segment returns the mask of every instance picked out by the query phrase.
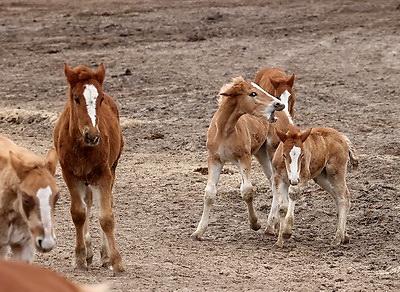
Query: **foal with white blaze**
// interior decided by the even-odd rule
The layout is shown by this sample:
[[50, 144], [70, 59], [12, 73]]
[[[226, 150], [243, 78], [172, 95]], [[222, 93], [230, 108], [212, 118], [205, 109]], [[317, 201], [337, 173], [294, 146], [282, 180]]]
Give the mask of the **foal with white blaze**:
[[[280, 225], [278, 237], [276, 245], [281, 246], [291, 237], [294, 218], [294, 206], [300, 195], [301, 187], [305, 186], [308, 181], [312, 179], [330, 194], [333, 198], [337, 207], [338, 217], [337, 229], [332, 244], [337, 245], [348, 242], [349, 238], [346, 232], [346, 227], [347, 215], [350, 208], [350, 196], [346, 182], [347, 164], [349, 160], [353, 167], [358, 167], [358, 161], [353, 147], [348, 138], [334, 129], [330, 128], [310, 128], [302, 132], [297, 127], [292, 125], [287, 133], [277, 130], [277, 134], [282, 142], [278, 147], [273, 159], [274, 175], [272, 190], [274, 195], [280, 198]], [[282, 201], [289, 196], [288, 206]]]
[[93, 253], [89, 225], [90, 213], [94, 196], [98, 199], [99, 207], [99, 220], [101, 227], [101, 260], [104, 267], [112, 265], [114, 275], [124, 270], [120, 254], [117, 248], [114, 234], [115, 222], [113, 208], [113, 197], [112, 192], [117, 164], [123, 148], [124, 143], [119, 121], [119, 112], [116, 104], [112, 97], [105, 93], [102, 88], [105, 77], [105, 70], [104, 65], [100, 64], [97, 70], [93, 71], [85, 66], [78, 66], [72, 69], [65, 63], [64, 72], [70, 87], [67, 101], [54, 129], [54, 143], [62, 171], [63, 177], [69, 190], [71, 198], [71, 214], [76, 230], [75, 264], [77, 268], [85, 270], [92, 263]]
[[275, 122], [274, 112], [283, 110], [284, 106], [278, 99], [266, 95], [263, 90], [253, 83], [247, 82], [241, 77], [236, 77], [233, 82], [222, 87], [220, 91], [220, 96], [219, 107], [212, 119], [207, 133], [208, 165], [208, 178], [207, 185], [205, 189], [203, 213], [197, 229], [191, 236], [195, 239], [200, 239], [208, 226], [210, 213], [212, 206], [215, 201], [217, 192], [217, 185], [223, 165], [227, 162], [231, 162], [239, 168], [242, 179], [240, 190], [242, 198], [246, 202], [248, 209], [248, 214], [250, 225], [253, 230], [258, 230], [261, 226], [255, 213], [253, 205], [253, 194], [254, 192], [250, 177], [251, 163], [252, 155], [256, 153], [264, 142], [267, 136], [269, 125], [268, 121]]
[[11, 140], [0, 136], [0, 257], [6, 258], [10, 246], [14, 259], [32, 263], [34, 258], [35, 249], [41, 252], [48, 252], [55, 246], [56, 242], [53, 223], [55, 204], [59, 197], [59, 193], [54, 176], [56, 170], [57, 158], [56, 152], [54, 148], [49, 151], [46, 157], [38, 156], [27, 149], [16, 145]]

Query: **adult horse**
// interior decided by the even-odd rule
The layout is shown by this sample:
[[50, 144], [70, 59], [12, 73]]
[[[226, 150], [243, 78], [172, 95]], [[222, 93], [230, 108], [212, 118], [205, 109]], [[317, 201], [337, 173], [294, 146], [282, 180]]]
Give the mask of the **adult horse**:
[[111, 263], [114, 275], [124, 270], [120, 253], [117, 248], [114, 233], [115, 218], [114, 220], [112, 188], [114, 183], [116, 167], [124, 144], [119, 121], [119, 113], [116, 103], [108, 94], [104, 93], [102, 87], [105, 76], [105, 66], [101, 63], [95, 72], [89, 68], [81, 65], [72, 69], [64, 63], [64, 72], [70, 87], [66, 104], [54, 128], [54, 143], [62, 171], [63, 177], [69, 190], [71, 198], [71, 205], [70, 210], [76, 230], [75, 264], [78, 269], [86, 269], [92, 262], [93, 255], [92, 246], [89, 230], [89, 224], [90, 212], [94, 195], [99, 203], [99, 221], [102, 229], [101, 258], [103, 266], [107, 266]]

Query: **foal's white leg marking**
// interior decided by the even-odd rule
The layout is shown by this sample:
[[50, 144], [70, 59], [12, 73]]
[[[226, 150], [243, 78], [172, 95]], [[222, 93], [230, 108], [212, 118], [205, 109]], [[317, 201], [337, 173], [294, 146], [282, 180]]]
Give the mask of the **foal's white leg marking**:
[[290, 124], [293, 124], [293, 121], [291, 117], [288, 108], [289, 110], [289, 107], [288, 102], [291, 95], [286, 89], [281, 95], [280, 97], [281, 101], [285, 106], [285, 108], [283, 110], [284, 112], [287, 116]]
[[[102, 261], [104, 258], [102, 257], [107, 257], [107, 261], [108, 259], [108, 242], [104, 232], [101, 227], [100, 229], [101, 235], [101, 251]], [[91, 185], [88, 186], [91, 188], [93, 196], [93, 201], [96, 207], [99, 208], [99, 213], [100, 211], [100, 203], [101, 191], [99, 187]], [[89, 228], [88, 231], [85, 235], [86, 238], [90, 240]]]
[[294, 184], [297, 184], [300, 180], [300, 174], [299, 159], [301, 152], [301, 148], [294, 146], [291, 150], [289, 154], [290, 154], [291, 162], [287, 171], [288, 177], [290, 182]]
[[42, 222], [44, 230], [44, 238], [42, 242], [41, 247], [45, 249], [50, 249], [54, 247], [55, 243], [55, 236], [53, 233], [52, 221], [51, 214], [50, 197], [52, 193], [51, 189], [49, 186], [45, 188], [40, 188], [37, 193], [37, 196], [39, 200], [39, 205], [41, 217]]
[[94, 128], [96, 125], [96, 101], [98, 96], [98, 92], [95, 86], [91, 84], [86, 84], [85, 87], [83, 94], [85, 98], [86, 102], [87, 110], [93, 126]]
[[215, 201], [217, 192], [217, 184], [219, 180], [220, 175], [223, 164], [216, 164], [210, 165], [210, 163], [208, 168], [209, 174], [206, 189], [205, 187], [204, 202], [203, 211], [201, 219], [196, 230], [192, 235], [192, 238], [200, 239], [203, 234], [207, 228], [209, 223], [209, 219], [210, 213], [212, 206]]

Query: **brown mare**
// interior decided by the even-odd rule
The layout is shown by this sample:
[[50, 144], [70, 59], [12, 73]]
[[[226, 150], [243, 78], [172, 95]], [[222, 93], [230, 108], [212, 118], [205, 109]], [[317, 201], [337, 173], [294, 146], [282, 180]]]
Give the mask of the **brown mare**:
[[195, 239], [200, 239], [203, 234], [206, 230], [209, 222], [209, 217], [212, 206], [215, 201], [217, 192], [217, 186], [222, 168], [226, 162], [230, 162], [234, 164], [239, 168], [242, 179], [240, 190], [242, 198], [246, 202], [248, 209], [248, 216], [252, 230], [258, 230], [261, 226], [255, 213], [253, 205], [253, 196], [254, 190], [250, 179], [251, 161], [252, 155], [258, 152], [261, 146], [264, 142], [267, 136], [269, 125], [268, 121], [275, 122], [274, 112], [283, 110], [284, 106], [278, 99], [272, 98], [265, 94], [263, 90], [253, 83], [247, 82], [241, 77], [236, 77], [233, 82], [222, 87], [220, 93], [219, 107], [212, 119], [207, 133], [208, 165], [208, 181], [205, 189], [203, 213], [197, 229], [191, 236]]
[[[358, 164], [354, 148], [347, 137], [332, 128], [310, 128], [302, 132], [295, 126], [291, 126], [287, 133], [277, 130], [277, 133], [282, 142], [279, 146], [273, 159], [274, 175], [273, 184], [272, 188], [273, 192], [280, 200], [279, 204], [280, 208], [279, 213], [281, 214], [278, 238], [276, 245], [281, 246], [291, 237], [294, 218], [294, 206], [300, 195], [301, 188], [305, 186], [309, 180], [313, 179], [318, 184], [332, 196], [336, 204], [338, 215], [338, 222], [335, 236], [332, 242], [333, 245], [338, 245], [349, 242], [349, 238], [346, 232], [346, 224], [347, 216], [350, 206], [350, 196], [346, 182], [347, 163], [350, 161], [351, 166], [356, 167]], [[289, 196], [288, 205], [283, 201]]]
[[11, 140], [0, 136], [0, 258], [6, 258], [10, 246], [14, 259], [31, 263], [34, 258], [35, 248], [41, 252], [48, 252], [55, 246], [56, 240], [54, 232], [53, 221], [56, 202], [59, 196], [59, 193], [54, 176], [56, 170], [57, 160], [56, 150], [53, 148], [48, 152], [47, 157], [38, 156], [27, 149], [16, 145]]
[[106, 285], [97, 285], [91, 286], [76, 284], [69, 281], [64, 277], [49, 269], [38, 266], [38, 265], [25, 263], [16, 261], [8, 261], [0, 260], [0, 280], [1, 278], [0, 292], [21, 292], [25, 291], [34, 292], [55, 292], [53, 291], [62, 292], [104, 292], [109, 291]]
[[99, 204], [99, 220], [102, 230], [101, 259], [103, 266], [107, 266], [111, 263], [114, 275], [124, 270], [121, 257], [116, 245], [114, 233], [114, 226], [113, 199], [112, 192], [117, 164], [124, 144], [119, 121], [119, 112], [115, 101], [107, 94], [103, 92], [102, 86], [105, 76], [104, 64], [100, 64], [96, 72], [85, 66], [78, 66], [72, 69], [64, 63], [64, 71], [70, 88], [67, 101], [54, 129], [54, 144], [56, 148], [63, 176], [69, 190], [71, 198], [71, 205], [70, 210], [76, 230], [76, 242], [75, 255], [77, 268], [84, 269], [92, 263], [93, 254], [91, 239], [89, 232], [89, 224], [90, 212], [94, 196]]
[[[259, 150], [255, 155], [268, 179], [272, 183], [272, 174], [273, 176], [272, 162], [275, 152], [280, 142], [280, 140], [275, 131], [275, 129], [285, 132], [287, 131], [289, 126], [293, 124], [292, 118], [295, 112], [294, 107], [296, 97], [293, 88], [295, 76], [294, 73], [289, 79], [281, 68], [264, 68], [258, 72], [254, 81], [268, 93], [279, 98], [285, 105], [284, 111], [276, 112], [277, 121], [274, 123], [269, 125], [267, 137], [265, 143], [261, 146]], [[279, 213], [278, 198], [274, 195], [273, 198], [271, 208], [268, 218], [265, 230], [266, 233], [275, 235], [278, 231], [279, 223]]]
[[279, 98], [283, 102], [288, 104], [288, 111], [293, 119], [295, 115], [294, 103], [295, 105], [296, 97], [293, 87], [295, 78], [294, 74], [289, 78], [282, 69], [278, 68], [262, 68], [256, 75], [254, 82], [257, 84], [269, 93]]

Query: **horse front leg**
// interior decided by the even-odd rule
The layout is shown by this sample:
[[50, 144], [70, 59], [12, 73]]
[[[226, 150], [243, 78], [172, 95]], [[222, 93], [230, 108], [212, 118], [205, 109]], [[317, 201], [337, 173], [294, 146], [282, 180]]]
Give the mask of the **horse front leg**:
[[[277, 242], [274, 244], [279, 247], [283, 247], [284, 243], [289, 240], [292, 235], [293, 231], [292, 232], [294, 221], [294, 210], [295, 204], [299, 197], [301, 191], [300, 186], [290, 186], [287, 184], [282, 183], [279, 187], [280, 192], [285, 196], [289, 198], [287, 206], [283, 205], [282, 206], [279, 211], [280, 217], [280, 225]], [[287, 193], [289, 189], [289, 194]]]
[[[111, 189], [111, 180], [108, 179], [109, 183], [103, 184], [99, 187], [100, 198], [99, 199], [100, 204], [99, 209], [99, 220], [103, 233], [104, 231], [104, 237], [102, 236], [102, 252], [107, 254], [102, 254], [102, 260], [108, 260], [107, 252], [106, 252], [104, 239], [105, 238], [108, 246], [109, 254], [109, 258], [113, 271], [114, 276], [125, 271], [120, 253], [117, 247], [115, 237], [115, 221], [113, 209], [113, 199]], [[107, 262], [103, 262], [103, 266], [107, 266], [109, 264]], [[103, 183], [108, 180], [103, 179]]]
[[203, 211], [201, 219], [195, 232], [191, 236], [193, 239], [200, 240], [207, 228], [209, 223], [209, 218], [211, 209], [216, 199], [217, 190], [217, 186], [223, 165], [221, 161], [210, 158], [208, 160], [208, 178], [207, 185], [205, 189]]
[[86, 217], [84, 227], [85, 244], [86, 250], [86, 262], [88, 266], [92, 264], [93, 258], [93, 253], [92, 242], [90, 232], [90, 218], [91, 208], [93, 204], [93, 195], [91, 190], [87, 187], [86, 187], [84, 200], [86, 205]]
[[87, 219], [87, 207], [85, 201], [85, 187], [84, 182], [78, 179], [71, 175], [63, 174], [66, 183], [70, 193], [71, 201], [70, 211], [75, 228], [76, 233], [75, 254], [75, 268], [82, 270], [87, 270], [87, 266], [86, 263], [87, 257], [85, 241], [85, 223]]
[[246, 157], [240, 161], [238, 165], [242, 178], [242, 182], [240, 188], [242, 198], [246, 202], [248, 210], [248, 217], [250, 224], [251, 229], [255, 230], [259, 230], [261, 227], [260, 223], [258, 222], [258, 218], [255, 212], [253, 203], [254, 193], [254, 189], [251, 183], [251, 178], [250, 174], [251, 170], [251, 155], [250, 157]]

